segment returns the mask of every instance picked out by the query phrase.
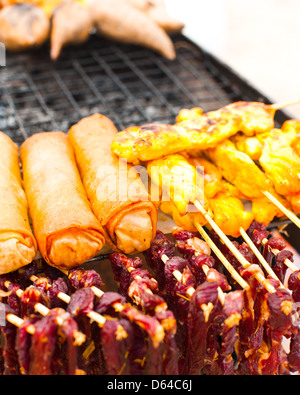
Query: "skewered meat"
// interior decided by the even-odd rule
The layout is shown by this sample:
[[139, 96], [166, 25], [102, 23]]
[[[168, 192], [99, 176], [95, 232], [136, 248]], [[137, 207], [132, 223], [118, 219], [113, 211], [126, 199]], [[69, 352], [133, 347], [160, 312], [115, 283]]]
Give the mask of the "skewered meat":
[[196, 167], [196, 171], [201, 171], [201, 166], [204, 166], [204, 191], [209, 201], [214, 217], [214, 221], [225, 234], [234, 237], [239, 237], [241, 227], [245, 230], [247, 230], [254, 219], [254, 214], [251, 212], [246, 210], [242, 201], [243, 197], [241, 192], [233, 185], [222, 179], [221, 171], [211, 162], [205, 159], [194, 157], [196, 158], [189, 158], [189, 163]]
[[40, 8], [34, 5], [26, 3], [19, 3], [21, 4], [16, 4], [3, 8], [0, 12], [0, 40], [5, 46], [7, 50], [14, 51], [19, 51], [40, 46], [45, 43], [48, 37], [50, 29], [50, 22], [44, 11]]
[[239, 237], [241, 228], [247, 230], [254, 219], [254, 215], [251, 211], [246, 211], [242, 201], [223, 192], [221, 192], [213, 198], [209, 200], [212, 210], [214, 214], [214, 220], [216, 223], [225, 234], [234, 237]]
[[190, 303], [187, 324], [188, 329], [186, 349], [185, 350], [185, 360], [182, 372], [182, 374], [189, 375], [197, 375], [201, 373], [201, 371], [205, 364], [205, 358], [207, 346], [207, 334], [210, 327], [212, 325], [214, 316], [217, 311], [218, 301], [218, 297], [217, 284], [205, 282], [196, 289], [196, 291], [192, 297]]
[[237, 328], [239, 324], [242, 317], [242, 311], [244, 307], [244, 300], [242, 291], [236, 291], [231, 293], [226, 296], [225, 303], [222, 311], [225, 316], [225, 320], [222, 324], [222, 348], [220, 352], [221, 360], [221, 371], [226, 374], [234, 375], [234, 361], [232, 355], [234, 351], [235, 345], [238, 338]]
[[240, 130], [241, 124], [241, 117], [234, 115], [229, 111], [225, 109], [213, 111], [191, 120], [187, 120], [173, 125], [152, 124], [136, 128], [130, 128], [119, 133], [115, 138], [112, 144], [112, 150], [118, 157], [125, 158], [131, 163], [138, 163], [139, 160], [143, 161], [147, 161], [160, 158], [164, 156], [190, 150], [203, 150], [214, 147]]
[[103, 281], [100, 275], [94, 270], [85, 270], [81, 268], [74, 268], [76, 269], [71, 269], [68, 274], [68, 278], [70, 282], [71, 287], [76, 290], [82, 288], [96, 286], [94, 287], [101, 288], [103, 285]]
[[203, 177], [198, 177], [195, 168], [189, 164], [187, 160], [181, 155], [170, 155], [161, 159], [155, 160], [148, 163], [147, 170], [152, 180], [160, 189], [161, 201], [172, 201], [182, 216], [189, 211], [188, 206], [197, 199], [200, 202], [208, 209], [208, 202], [204, 193]]
[[114, 40], [122, 42], [140, 45], [148, 47], [160, 53], [168, 59], [174, 59], [176, 55], [173, 44], [171, 40], [164, 30], [159, 27], [153, 20], [144, 13], [123, 0], [109, 0], [103, 1], [95, 0], [91, 5], [95, 25], [99, 34]]
[[101, 331], [101, 337], [103, 354], [105, 359], [107, 371], [108, 375], [127, 375], [131, 373], [131, 367], [128, 360], [128, 356], [133, 346], [134, 338], [134, 331], [131, 324], [127, 320], [121, 319], [122, 320], [111, 321], [107, 321]]
[[273, 130], [273, 133], [270, 134], [265, 138], [261, 156], [259, 162], [268, 178], [271, 180], [278, 194], [285, 196], [293, 195], [300, 192], [300, 184], [299, 180], [300, 168], [300, 157], [295, 152], [291, 146], [289, 141], [284, 134], [279, 131]]
[[234, 185], [249, 199], [263, 197], [262, 191], [267, 191], [272, 188], [272, 184], [265, 175], [253, 161], [245, 154], [237, 150], [235, 146], [231, 141], [227, 140], [213, 149], [208, 151], [207, 153], [209, 157], [217, 166], [221, 171], [224, 178], [229, 182]]
[[[3, 370], [2, 375], [20, 375], [20, 364], [19, 366], [17, 351], [15, 345], [16, 344], [17, 328], [7, 322], [6, 325], [0, 327], [1, 333], [4, 337], [4, 345], [2, 353], [3, 357]], [[12, 311], [9, 306], [5, 306], [5, 311], [8, 313]]]
[[168, 306], [164, 299], [158, 295], [158, 283], [150, 274], [147, 270], [140, 269], [142, 263], [139, 258], [131, 259], [122, 254], [114, 253], [109, 256], [112, 265], [116, 280], [121, 286], [119, 285], [123, 295], [127, 295], [141, 308], [144, 313], [155, 317], [159, 321], [163, 328], [165, 333], [163, 349], [162, 368], [163, 374], [170, 375], [178, 375], [178, 350], [175, 338], [177, 330], [177, 323], [172, 311], [168, 310]]
[[52, 18], [51, 41], [51, 56], [52, 60], [56, 60], [59, 56], [63, 47], [67, 45], [81, 44], [88, 40], [93, 26], [92, 11], [89, 6], [80, 1], [71, 1], [63, 4], [54, 11]]
[[238, 150], [247, 154], [253, 161], [258, 161], [262, 153], [263, 143], [256, 137], [249, 137], [244, 134], [240, 133], [239, 133], [231, 138], [232, 141], [236, 146]]
[[174, 245], [161, 231], [157, 231], [154, 239], [151, 244], [150, 248], [143, 253], [149, 266], [154, 272], [156, 278], [158, 282], [160, 291], [165, 289], [165, 275], [164, 277], [165, 266], [161, 256], [166, 255], [168, 258], [172, 258], [175, 254], [175, 249]]
[[[257, 134], [269, 132], [274, 126], [274, 116], [276, 111], [271, 105], [267, 105], [263, 103], [257, 102], [250, 102], [240, 101], [228, 105], [224, 107], [226, 109], [242, 118], [242, 122], [240, 130], [242, 132], [248, 137]], [[193, 119], [197, 113], [197, 108], [192, 108], [194, 109], [187, 110], [181, 115], [181, 119], [184, 115], [184, 119]]]
[[20, 370], [22, 375], [28, 375], [30, 367], [30, 349], [31, 345], [32, 335], [27, 332], [28, 327], [35, 324], [39, 320], [35, 316], [34, 318], [30, 318], [24, 321], [24, 322], [17, 332], [16, 345], [18, 355], [18, 359], [20, 366]]
[[249, 136], [270, 131], [274, 126], [274, 117], [276, 110], [273, 109], [272, 106], [257, 102], [245, 102], [241, 101], [226, 106], [226, 108], [236, 114], [240, 115], [243, 120], [241, 130], [245, 135]]
[[[75, 343], [73, 334], [78, 328], [76, 323], [66, 311], [62, 309], [54, 309], [50, 311], [49, 315], [36, 322], [35, 327], [36, 329], [32, 339], [32, 344], [30, 350], [30, 359], [31, 357], [29, 373], [31, 375], [46, 375], [59, 374], [61, 367], [55, 364], [58, 355], [66, 360], [67, 364], [65, 367], [65, 374], [72, 375], [76, 375], [77, 363], [77, 348]], [[56, 341], [58, 336], [60, 338], [60, 342]]]
[[198, 157], [189, 157], [188, 160], [191, 165], [195, 167], [197, 172], [200, 173], [200, 176], [204, 177], [204, 190], [205, 194], [208, 199], [212, 198], [217, 195], [217, 193], [223, 191], [222, 179], [222, 175], [219, 169], [213, 163], [202, 157], [196, 156]]
[[294, 272], [289, 276], [288, 283], [288, 288], [292, 291], [292, 295], [293, 299], [296, 303], [299, 303], [300, 301], [300, 270]]

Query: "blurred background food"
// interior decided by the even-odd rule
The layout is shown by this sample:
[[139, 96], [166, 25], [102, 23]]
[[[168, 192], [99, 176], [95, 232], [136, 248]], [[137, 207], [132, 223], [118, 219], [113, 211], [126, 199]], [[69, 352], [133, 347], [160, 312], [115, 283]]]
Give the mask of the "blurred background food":
[[0, 0], [0, 40], [10, 52], [29, 49], [40, 46], [50, 39], [52, 60], [57, 60], [64, 46], [75, 44], [81, 44], [87, 41], [91, 33], [95, 33], [116, 41], [144, 46], [154, 50], [170, 60], [174, 59], [176, 55], [173, 43], [168, 34], [180, 32], [183, 28], [183, 24], [179, 21], [169, 17], [163, 1], [158, 0], [53, 0]]

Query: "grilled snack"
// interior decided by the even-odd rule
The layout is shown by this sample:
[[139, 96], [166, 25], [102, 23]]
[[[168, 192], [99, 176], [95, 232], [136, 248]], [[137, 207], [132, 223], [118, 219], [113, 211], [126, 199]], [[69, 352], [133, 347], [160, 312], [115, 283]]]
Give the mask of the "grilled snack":
[[129, 162], [138, 163], [139, 160], [146, 161], [157, 159], [167, 155], [185, 151], [202, 150], [215, 147], [221, 142], [227, 138], [237, 133], [241, 127], [241, 117], [233, 114], [228, 109], [223, 109], [210, 112], [193, 119], [188, 119], [175, 125], [159, 125], [153, 124], [127, 129], [116, 136], [112, 144], [112, 151], [121, 158], [126, 158]]
[[69, 139], [74, 150], [77, 162], [85, 188], [95, 214], [104, 228], [106, 235], [106, 240], [112, 249], [130, 254], [143, 251], [147, 249], [155, 236], [157, 219], [157, 208], [149, 199], [148, 193], [137, 172], [134, 168], [119, 160], [110, 150], [111, 143], [117, 132], [116, 128], [110, 120], [102, 115], [96, 114], [81, 120], [69, 130]]
[[300, 170], [300, 158], [296, 153], [291, 145], [291, 141], [287, 133], [282, 133], [280, 130], [274, 129], [265, 137], [261, 157], [258, 159], [260, 164], [268, 178], [272, 181], [278, 194], [285, 196], [295, 195], [295, 194], [300, 193], [300, 184], [299, 180]]
[[141, 11], [133, 7], [123, 0], [111, 0], [99, 1], [95, 0], [91, 5], [95, 25], [99, 34], [117, 41], [144, 46], [158, 52], [169, 59], [174, 59], [176, 55], [173, 43], [165, 31], [161, 28], [149, 17]]
[[81, 44], [88, 40], [93, 26], [93, 22], [91, 10], [88, 6], [80, 2], [74, 1], [70, 1], [57, 8], [54, 13], [52, 19], [51, 42], [51, 59], [56, 60], [59, 56], [63, 47], [67, 45]]
[[14, 51], [18, 51], [40, 46], [45, 43], [49, 35], [50, 29], [50, 22], [45, 12], [41, 8], [31, 4], [25, 3], [12, 5], [4, 8], [0, 11], [0, 40], [5, 46], [7, 50]]
[[29, 224], [27, 202], [22, 185], [18, 154], [18, 148], [8, 136], [0, 132], [0, 209], [1, 213], [0, 218], [0, 274], [4, 274], [18, 269], [32, 262], [36, 256], [37, 250], [37, 245]]
[[41, 254], [48, 264], [59, 268], [68, 269], [78, 266], [97, 255], [105, 244], [104, 231], [92, 212], [77, 169], [73, 152], [66, 135], [61, 132], [46, 132], [36, 134], [25, 141], [21, 148], [21, 158], [23, 166], [24, 184], [25, 190], [28, 200], [34, 231]]

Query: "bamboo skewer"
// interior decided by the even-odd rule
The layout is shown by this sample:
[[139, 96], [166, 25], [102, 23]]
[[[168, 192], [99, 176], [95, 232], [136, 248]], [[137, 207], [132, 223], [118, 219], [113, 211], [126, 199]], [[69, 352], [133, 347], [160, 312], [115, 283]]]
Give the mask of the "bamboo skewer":
[[284, 288], [284, 286], [276, 275], [271, 267], [262, 255], [243, 228], [240, 228], [240, 233], [242, 237], [243, 237], [245, 241], [251, 249], [252, 251], [260, 262], [263, 267], [270, 276], [278, 281], [279, 281], [281, 287]]
[[[105, 292], [95, 286], [92, 286], [90, 287], [94, 294], [96, 296], [100, 298], [105, 294]], [[116, 312], [122, 312], [128, 306], [124, 306], [120, 303], [117, 302], [112, 305]], [[158, 343], [163, 340], [165, 335], [164, 332], [163, 328], [161, 326], [161, 330], [157, 336], [157, 340], [156, 338], [157, 343]], [[69, 275], [68, 271], [60, 269], [61, 272], [68, 276]], [[139, 325], [140, 325], [142, 329], [144, 329], [143, 325], [138, 323], [136, 324]]]
[[196, 222], [195, 225], [197, 229], [203, 238], [213, 251], [233, 278], [244, 290], [249, 290], [249, 285], [240, 275], [234, 268], [227, 259], [221, 252], [200, 224]]
[[[106, 318], [94, 311], [91, 311], [87, 313], [87, 316], [92, 320], [96, 322], [97, 322], [100, 327], [103, 327], [106, 321]], [[62, 292], [59, 292], [57, 295], [58, 298], [68, 304], [70, 303], [71, 297], [68, 295]], [[30, 280], [33, 282], [39, 279], [39, 277], [33, 275], [33, 276], [30, 277]]]
[[[8, 313], [6, 316], [6, 320], [12, 324], [13, 325], [19, 328], [22, 326], [25, 321], [19, 317], [11, 313]], [[27, 333], [34, 335], [35, 333], [35, 329], [34, 325], [29, 325], [26, 329]]]
[[[199, 211], [205, 218], [223, 242], [240, 263], [244, 268], [249, 268], [250, 264], [229, 239], [224, 233], [218, 226], [206, 211], [198, 200], [195, 200], [193, 203]], [[256, 280], [260, 282], [265, 288], [269, 293], [275, 293], [276, 290], [270, 282], [260, 273], [256, 273], [255, 276]]]
[[[214, 307], [212, 303], [210, 301], [208, 304], [204, 304], [200, 306], [204, 313], [206, 323], [208, 321], [210, 313]], [[225, 301], [225, 295], [220, 287], [218, 287], [218, 297], [221, 304], [224, 305]], [[193, 296], [196, 291], [194, 287], [189, 287], [186, 293], [188, 293], [187, 294], [189, 298], [188, 301]], [[182, 277], [182, 275], [178, 270], [174, 270], [173, 274], [177, 281], [181, 281]], [[169, 258], [166, 254], [162, 255], [161, 260], [166, 264], [169, 259]]]
[[285, 207], [270, 193], [266, 191], [264, 191], [263, 194], [276, 206], [295, 224], [299, 229], [300, 227], [300, 219], [292, 212]]
[[277, 103], [267, 106], [275, 110], [281, 110], [288, 107], [295, 105], [300, 104], [300, 99], [297, 99], [297, 100], [286, 102]]
[[[18, 327], [20, 327], [24, 322], [24, 320], [13, 314], [10, 313], [6, 315], [6, 319], [12, 324]], [[34, 306], [35, 311], [45, 317], [50, 313], [50, 309], [40, 303], [36, 303]], [[74, 336], [76, 346], [77, 345], [81, 345], [85, 342], [86, 338], [84, 334], [80, 332], [75, 330], [73, 334]], [[29, 334], [34, 335], [35, 331], [34, 325], [30, 325], [26, 330]], [[19, 289], [16, 291], [16, 295], [20, 298], [24, 292], [23, 290]], [[9, 287], [11, 283], [7, 280], [4, 284], [6, 288], [10, 288]]]
[[[299, 268], [291, 261], [287, 258], [286, 258], [283, 263], [293, 272], [299, 271]], [[271, 249], [271, 252], [276, 256], [280, 251], [276, 249]], [[268, 243], [268, 239], [264, 239], [263, 241], [262, 239], [262, 244], [264, 245]]]

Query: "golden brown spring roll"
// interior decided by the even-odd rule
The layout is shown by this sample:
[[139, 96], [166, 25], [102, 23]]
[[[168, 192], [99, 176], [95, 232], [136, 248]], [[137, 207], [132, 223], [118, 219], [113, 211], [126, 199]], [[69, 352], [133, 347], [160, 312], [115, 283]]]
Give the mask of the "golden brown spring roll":
[[61, 132], [46, 132], [34, 135], [24, 142], [21, 148], [21, 157], [23, 168], [24, 185], [27, 196], [34, 231], [41, 255], [50, 265], [64, 269], [69, 269], [80, 265], [98, 254], [105, 243], [104, 231], [91, 209], [77, 168], [73, 151], [66, 135]]
[[77, 162], [83, 182], [93, 210], [106, 232], [106, 240], [112, 249], [129, 254], [133, 254], [148, 249], [156, 233], [157, 217], [157, 207], [149, 199], [148, 193], [136, 170], [125, 162], [121, 160], [111, 152], [111, 145], [117, 131], [113, 123], [103, 115], [96, 114], [82, 120], [71, 128], [69, 132], [69, 139], [74, 149]]
[[0, 275], [8, 273], [16, 270], [32, 262], [36, 256], [37, 250], [36, 242], [30, 227], [28, 216], [28, 208], [25, 194], [22, 185], [18, 154], [18, 148], [8, 136], [0, 132], [0, 223]]

